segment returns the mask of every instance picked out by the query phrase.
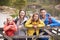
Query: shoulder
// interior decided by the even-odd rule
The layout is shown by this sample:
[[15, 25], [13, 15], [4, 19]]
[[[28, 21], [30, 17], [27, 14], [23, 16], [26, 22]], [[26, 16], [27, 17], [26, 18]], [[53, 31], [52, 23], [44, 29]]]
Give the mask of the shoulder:
[[24, 16], [24, 20], [28, 20], [28, 19], [27, 15], [25, 18]]
[[46, 13], [46, 16], [51, 16], [51, 14], [50, 13]]

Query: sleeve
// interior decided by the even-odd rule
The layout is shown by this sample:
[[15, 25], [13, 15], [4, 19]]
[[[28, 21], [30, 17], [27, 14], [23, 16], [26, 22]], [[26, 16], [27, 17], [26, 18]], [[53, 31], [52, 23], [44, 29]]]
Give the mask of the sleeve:
[[57, 20], [55, 18], [51, 18], [52, 22], [53, 23], [57, 23]]
[[8, 29], [11, 27], [7, 26], [7, 24], [5, 24], [3, 30], [5, 31], [10, 30]]
[[14, 20], [15, 24], [17, 23], [18, 19], [18, 18], [17, 16]]
[[52, 27], [59, 26], [60, 22], [59, 24], [58, 21], [56, 19], [52, 18], [51, 21], [52, 19], [52, 23], [49, 25]]
[[49, 25], [51, 26], [49, 27], [55, 27], [60, 25], [57, 23], [53, 23]]
[[11, 29], [15, 31], [17, 31], [17, 27], [15, 23], [13, 21], [13, 27]]
[[33, 25], [31, 23], [31, 19], [27, 20], [27, 22], [25, 23], [25, 27], [32, 27]]
[[36, 26], [40, 27], [44, 27], [45, 25], [43, 21], [39, 20], [39, 24]]

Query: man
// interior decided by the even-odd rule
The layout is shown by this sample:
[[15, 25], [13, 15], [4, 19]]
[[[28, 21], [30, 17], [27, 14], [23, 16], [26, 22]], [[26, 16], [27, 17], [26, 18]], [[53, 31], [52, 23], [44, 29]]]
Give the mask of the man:
[[[46, 9], [42, 8], [44, 9], [40, 9], [40, 19], [42, 19], [46, 16], [47, 17], [52, 16], [48, 13], [47, 13]], [[44, 17], [44, 15], [45, 15], [45, 16]]]

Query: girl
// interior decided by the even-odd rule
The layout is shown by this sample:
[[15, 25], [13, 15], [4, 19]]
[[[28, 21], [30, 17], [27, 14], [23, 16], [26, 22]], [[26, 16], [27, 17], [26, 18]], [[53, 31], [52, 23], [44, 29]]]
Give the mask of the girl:
[[17, 30], [17, 28], [15, 24], [11, 18], [7, 18], [7, 21], [4, 25], [4, 31], [7, 36], [14, 36], [14, 34]]
[[33, 36], [34, 34], [39, 35], [39, 28], [44, 27], [46, 25], [43, 23], [44, 22], [39, 19], [39, 15], [36, 13], [34, 14], [33, 15], [25, 24], [25, 27], [28, 28], [27, 33], [28, 36]]

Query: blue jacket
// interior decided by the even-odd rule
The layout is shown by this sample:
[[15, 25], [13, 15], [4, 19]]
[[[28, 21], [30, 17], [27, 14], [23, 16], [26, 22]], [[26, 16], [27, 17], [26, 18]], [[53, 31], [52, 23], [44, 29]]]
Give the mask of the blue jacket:
[[49, 24], [49, 20], [46, 16], [45, 22], [44, 20], [45, 25], [51, 25], [49, 26], [51, 27], [60, 26], [60, 24], [56, 19], [52, 18], [51, 19], [51, 23]]
[[[50, 25], [50, 27], [60, 26], [60, 24], [56, 19], [52, 18], [51, 19], [51, 23], [49, 23], [50, 19], [49, 21], [49, 16], [51, 16], [51, 15], [47, 13], [46, 16], [45, 20], [44, 21], [45, 25]], [[42, 19], [41, 15], [40, 18], [41, 19]]]
[[[51, 16], [48, 12], [46, 15], [47, 19], [50, 15]], [[40, 19], [42, 19], [42, 16], [40, 14]]]

